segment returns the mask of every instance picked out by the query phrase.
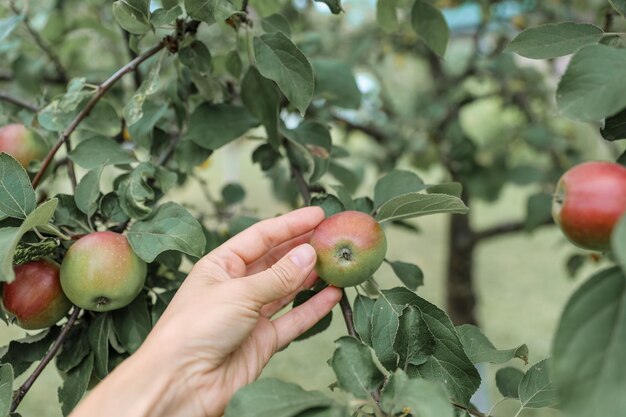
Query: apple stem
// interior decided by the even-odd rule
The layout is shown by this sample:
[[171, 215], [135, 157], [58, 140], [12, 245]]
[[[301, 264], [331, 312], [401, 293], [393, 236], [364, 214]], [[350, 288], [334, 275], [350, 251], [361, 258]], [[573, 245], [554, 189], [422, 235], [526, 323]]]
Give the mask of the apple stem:
[[346, 325], [349, 335], [353, 337], [358, 338], [357, 334], [354, 327], [353, 314], [351, 306], [346, 293], [345, 288], [342, 291], [342, 297], [340, 301], [340, 306]]
[[11, 405], [11, 413], [15, 412], [15, 411], [23, 399], [34, 383], [41, 374], [45, 368], [56, 355], [69, 333], [82, 310], [74, 305], [72, 313], [68, 320], [48, 351], [37, 366], [33, 372], [23, 384], [15, 391]]

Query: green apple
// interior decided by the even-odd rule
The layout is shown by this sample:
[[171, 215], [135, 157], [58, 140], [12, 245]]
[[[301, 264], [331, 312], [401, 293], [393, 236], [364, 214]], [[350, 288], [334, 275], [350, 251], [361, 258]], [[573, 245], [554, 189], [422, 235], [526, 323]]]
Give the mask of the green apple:
[[33, 131], [27, 128], [22, 124], [10, 124], [0, 128], [0, 151], [8, 154], [14, 157], [23, 167], [27, 168], [30, 162], [34, 160], [40, 160], [44, 158], [48, 151], [48, 147], [44, 140]]
[[320, 223], [313, 232], [310, 242], [317, 254], [316, 270], [320, 278], [329, 284], [338, 287], [346, 287], [358, 285], [369, 279], [380, 266], [384, 260], [387, 248], [387, 241], [382, 227], [370, 215], [357, 211], [344, 211], [329, 217]]
[[71, 306], [70, 302], [63, 292], [60, 283], [59, 268], [56, 263], [46, 260], [38, 260], [14, 267], [15, 280], [9, 283], [5, 283], [2, 289], [2, 298], [4, 307], [7, 312], [14, 316], [19, 326], [25, 329], [31, 330], [47, 328], [55, 324], [67, 314]]
[[64, 292], [73, 303], [82, 308], [94, 311], [108, 311], [121, 308], [131, 303], [144, 286], [147, 270], [146, 263], [135, 254], [125, 236], [114, 232], [107, 231], [91, 233], [81, 238], [69, 248], [61, 266], [60, 280]]

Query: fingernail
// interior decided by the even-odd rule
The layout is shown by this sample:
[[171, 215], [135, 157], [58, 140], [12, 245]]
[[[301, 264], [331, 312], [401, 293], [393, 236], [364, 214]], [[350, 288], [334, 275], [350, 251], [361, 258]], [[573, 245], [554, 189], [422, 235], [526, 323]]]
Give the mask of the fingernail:
[[303, 244], [292, 251], [290, 255], [290, 258], [293, 263], [299, 267], [304, 267], [308, 266], [312, 263], [316, 256], [315, 251], [311, 245], [307, 244]]

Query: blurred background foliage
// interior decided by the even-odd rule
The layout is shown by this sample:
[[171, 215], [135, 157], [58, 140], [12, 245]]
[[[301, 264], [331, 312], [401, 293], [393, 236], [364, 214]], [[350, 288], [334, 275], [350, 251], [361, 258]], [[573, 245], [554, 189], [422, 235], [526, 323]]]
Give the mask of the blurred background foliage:
[[[551, 338], [562, 306], [576, 284], [570, 278], [580, 266], [588, 272], [598, 267], [597, 260], [575, 253], [550, 223], [550, 201], [554, 183], [565, 169], [583, 160], [616, 158], [623, 149], [601, 139], [596, 128], [559, 117], [553, 103], [556, 83], [568, 60], [532, 61], [502, 52], [507, 43], [523, 28], [557, 20], [589, 22], [608, 28], [615, 24], [608, 2], [599, 0], [475, 1], [436, 0], [432, 3], [443, 10], [452, 35], [443, 61], [420, 42], [410, 27], [409, 0], [343, 0], [344, 14], [332, 15], [324, 3], [304, 0], [250, 0], [250, 18], [257, 24], [243, 31], [225, 30], [226, 23], [200, 27], [197, 38], [210, 48], [212, 72], [202, 75], [186, 73], [177, 60], [162, 59], [159, 92], [146, 104], [156, 111], [162, 108], [167, 119], [177, 122], [179, 95], [190, 94], [198, 100], [237, 100], [228, 84], [241, 77], [241, 62], [249, 55], [246, 31], [259, 32], [261, 19], [279, 11], [287, 20], [265, 19], [264, 24], [280, 25], [311, 61], [318, 78], [316, 97], [307, 116], [332, 125], [333, 144], [350, 149], [350, 158], [334, 159], [329, 169], [331, 176], [356, 197], [373, 189], [376, 179], [394, 167], [418, 171], [427, 183], [458, 181], [464, 185], [464, 199], [471, 209], [469, 216], [442, 216], [396, 223], [388, 228], [389, 258], [418, 263], [424, 272], [425, 286], [419, 290], [426, 298], [447, 309], [455, 323], [480, 323], [496, 346], [509, 347], [527, 342], [533, 362], [548, 355]], [[170, 30], [160, 29], [141, 38], [125, 33], [115, 21], [109, 3], [95, 0], [41, 0], [29, 3], [29, 22], [65, 65], [59, 66], [43, 55], [25, 26], [20, 24], [9, 37], [0, 29], [0, 90], [42, 106], [62, 92], [73, 77], [84, 77], [87, 85], [99, 83], [135, 56], [138, 50], [152, 45]], [[283, 160], [264, 173], [249, 157], [260, 139], [253, 133], [211, 155], [196, 154], [183, 187], [169, 193], [165, 198], [182, 202], [220, 232], [213, 236], [215, 244], [254, 221], [300, 205], [296, 186], [290, 181], [288, 164]], [[323, 364], [333, 351], [332, 341], [346, 332], [337, 314], [330, 331], [296, 344], [274, 358], [264, 375], [300, 382], [305, 388], [319, 388], [333, 382], [332, 370]], [[55, 396], [60, 377], [50, 367], [24, 402], [23, 415], [60, 416]], [[134, 77], [126, 77], [105, 99], [114, 109], [122, 109], [155, 59]], [[0, 101], [0, 124], [17, 121], [31, 123], [33, 114]], [[120, 125], [107, 133], [122, 140], [142, 140], [141, 133]], [[387, 265], [375, 276], [382, 286], [396, 285]], [[288, 127], [296, 126], [302, 116], [291, 110], [283, 110], [282, 118]], [[23, 331], [2, 325], [0, 335], [3, 342], [19, 336]], [[556, 416], [555, 410], [525, 411], [526, 416]], [[15, 15], [7, 4], [1, 4], [2, 19]], [[486, 387], [482, 395], [497, 398], [495, 387]], [[50, 190], [70, 191], [61, 180]], [[497, 414], [508, 415], [514, 411], [503, 404]], [[483, 368], [492, 382], [496, 367]], [[182, 154], [176, 160], [178, 164], [191, 163]], [[93, 117], [107, 119], [107, 109]], [[221, 198], [234, 204], [220, 205]]]

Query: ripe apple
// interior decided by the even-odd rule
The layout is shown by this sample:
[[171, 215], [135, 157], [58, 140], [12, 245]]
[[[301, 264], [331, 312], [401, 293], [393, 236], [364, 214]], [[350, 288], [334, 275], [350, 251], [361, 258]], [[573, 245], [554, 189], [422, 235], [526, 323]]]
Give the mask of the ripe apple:
[[42, 329], [52, 326], [67, 314], [71, 306], [70, 302], [62, 291], [59, 275], [59, 268], [56, 263], [46, 260], [38, 260], [14, 267], [15, 280], [9, 283], [5, 283], [2, 290], [2, 298], [5, 310], [15, 317], [19, 326], [29, 330]]
[[102, 312], [118, 309], [130, 304], [143, 288], [147, 271], [146, 263], [134, 253], [126, 237], [117, 233], [108, 231], [91, 233], [81, 238], [69, 248], [62, 262], [60, 276], [62, 288], [69, 299], [79, 307], [89, 310]]
[[339, 287], [355, 286], [369, 279], [382, 263], [386, 254], [387, 242], [383, 229], [370, 215], [357, 211], [344, 211], [329, 217], [320, 223], [313, 232], [310, 242], [317, 254], [316, 270], [321, 279], [334, 286]]
[[576, 166], [567, 171], [560, 179], [553, 199], [552, 212], [555, 221], [569, 240], [576, 245], [586, 249], [604, 251], [610, 249], [611, 234], [614, 227], [620, 218], [626, 211], [626, 167], [616, 163], [606, 162], [588, 162]]
[[44, 158], [48, 150], [48, 147], [44, 140], [33, 131], [27, 128], [22, 124], [10, 124], [0, 128], [0, 152], [4, 152], [14, 157], [23, 167], [27, 168], [29, 164], [32, 160], [39, 160]]

